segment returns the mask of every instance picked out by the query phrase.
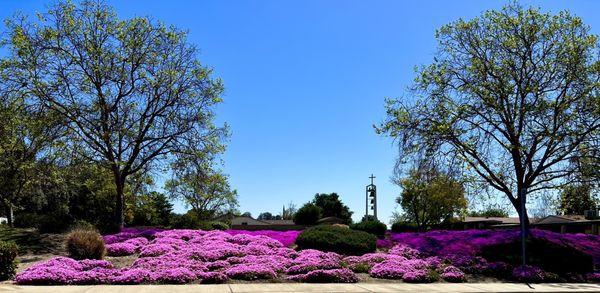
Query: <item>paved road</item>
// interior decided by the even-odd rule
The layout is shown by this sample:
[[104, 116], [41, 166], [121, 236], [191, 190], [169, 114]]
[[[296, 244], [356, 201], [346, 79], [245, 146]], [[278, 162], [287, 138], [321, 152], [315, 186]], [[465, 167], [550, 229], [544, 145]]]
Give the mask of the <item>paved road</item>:
[[423, 284], [389, 283], [328, 284], [279, 283], [281, 284], [232, 284], [210, 285], [139, 285], [125, 286], [111, 285], [83, 286], [28, 286], [0, 285], [0, 292], [15, 293], [43, 292], [48, 293], [91, 293], [163, 293], [167, 292], [186, 293], [201, 293], [205, 292], [216, 293], [243, 293], [266, 292], [600, 292], [600, 284], [537, 284], [495, 283], [476, 283], [454, 284], [445, 283]]

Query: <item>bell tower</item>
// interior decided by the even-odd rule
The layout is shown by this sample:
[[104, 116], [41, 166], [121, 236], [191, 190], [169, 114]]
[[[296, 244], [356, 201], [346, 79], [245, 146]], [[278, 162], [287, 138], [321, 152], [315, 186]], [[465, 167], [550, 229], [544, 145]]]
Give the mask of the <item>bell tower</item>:
[[377, 194], [376, 187], [374, 184], [374, 178], [376, 178], [372, 173], [370, 177], [371, 183], [372, 184], [367, 185], [366, 188], [366, 198], [365, 205], [366, 209], [365, 214], [365, 219], [369, 219], [370, 210], [372, 211], [372, 215], [374, 220], [377, 220]]

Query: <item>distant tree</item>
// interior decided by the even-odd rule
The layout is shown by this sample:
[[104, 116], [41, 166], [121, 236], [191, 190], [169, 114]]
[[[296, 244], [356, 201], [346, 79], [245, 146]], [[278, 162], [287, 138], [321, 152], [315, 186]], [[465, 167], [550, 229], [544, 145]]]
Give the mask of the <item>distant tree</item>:
[[584, 184], [574, 184], [563, 187], [560, 196], [560, 204], [559, 211], [564, 215], [583, 215], [585, 210], [589, 210], [598, 208], [600, 206], [600, 202], [593, 197], [591, 191], [591, 186]]
[[478, 211], [473, 211], [469, 212], [469, 216], [474, 217], [508, 217], [509, 215], [508, 211], [504, 209], [497, 207], [491, 207], [486, 209]]
[[258, 220], [274, 220], [274, 216], [269, 212], [264, 212], [260, 214], [259, 215], [257, 219]]
[[245, 212], [240, 215], [242, 217], [247, 217], [252, 218], [252, 216], [250, 212]]
[[173, 205], [164, 194], [154, 191], [147, 194], [140, 195], [136, 197], [136, 202], [134, 210], [133, 225], [146, 226], [168, 226], [171, 222], [171, 217]]
[[316, 224], [318, 220], [322, 217], [322, 208], [318, 206], [313, 203], [309, 202], [303, 206], [295, 213], [294, 218], [294, 223], [298, 225], [312, 225]]
[[41, 15], [35, 23], [20, 15], [8, 21], [4, 42], [7, 46], [9, 56], [0, 63], [0, 75], [4, 85], [33, 103], [57, 111], [68, 123], [69, 135], [65, 145], [71, 147], [84, 157], [100, 164], [112, 172], [116, 191], [115, 200], [115, 222], [122, 227], [124, 223], [125, 186], [129, 176], [138, 173], [154, 163], [170, 159], [172, 155], [191, 145], [203, 145], [217, 130], [213, 123], [213, 107], [221, 101], [222, 84], [219, 80], [210, 78], [211, 70], [203, 66], [197, 58], [198, 49], [187, 42], [185, 32], [152, 20], [148, 17], [119, 20], [114, 10], [102, 1], [85, 1], [78, 5], [62, 0]]
[[290, 202], [287, 207], [287, 209], [285, 205], [283, 207], [281, 218], [284, 220], [293, 220], [294, 214], [295, 214], [297, 210], [296, 205], [292, 202]]
[[235, 211], [238, 205], [237, 196], [237, 192], [230, 187], [227, 176], [219, 171], [212, 169], [211, 163], [206, 164], [200, 159], [192, 159], [175, 167], [175, 178], [170, 180], [165, 183], [165, 189], [172, 198], [182, 200], [186, 205], [190, 206], [192, 211], [196, 213], [199, 219], [204, 220], [213, 220], [219, 217], [227, 215]]
[[361, 218], [361, 222], [371, 221], [375, 221], [378, 219], [375, 219], [374, 215], [365, 215]]
[[[27, 103], [21, 94], [13, 92], [5, 85], [0, 85], [0, 206], [4, 207], [8, 225], [13, 228], [14, 220], [14, 209], [19, 207], [19, 202], [28, 188], [41, 178], [42, 172], [39, 162], [48, 159], [52, 152], [52, 147], [56, 139], [64, 133], [62, 121], [56, 113], [38, 105], [31, 105]], [[0, 80], [4, 77], [0, 75]]]
[[324, 194], [326, 193], [321, 194], [317, 193], [314, 198], [312, 202], [315, 205], [321, 208], [322, 212], [321, 217], [335, 217], [339, 218], [343, 220], [349, 225], [352, 221], [351, 215], [354, 213], [350, 211], [349, 207], [343, 204], [340, 199], [337, 193]]
[[[432, 63], [420, 69], [413, 89], [414, 97], [404, 100], [389, 100], [387, 104], [388, 118], [377, 130], [394, 138], [399, 144], [400, 158], [404, 160], [426, 151], [432, 156], [442, 159], [462, 161], [467, 172], [505, 195], [513, 205], [521, 220], [523, 244], [528, 233], [529, 221], [526, 208], [526, 195], [565, 184], [565, 178], [576, 171], [568, 163], [579, 157], [597, 154], [600, 121], [598, 95], [600, 88], [600, 63], [598, 59], [599, 44], [597, 36], [590, 33], [590, 29], [581, 19], [566, 12], [553, 15], [532, 8], [526, 9], [517, 4], [511, 4], [498, 11], [488, 11], [471, 20], [459, 20], [444, 26], [437, 31], [438, 49]], [[526, 262], [526, 250], [523, 246], [523, 262]]]
[[443, 173], [438, 170], [423, 166], [419, 166], [413, 169], [408, 177], [395, 180], [402, 189], [401, 195], [396, 200], [401, 206], [404, 211], [406, 219], [416, 224], [417, 228], [422, 231], [445, 220], [449, 220], [461, 211], [467, 207], [467, 202], [464, 196], [464, 188], [460, 182]]

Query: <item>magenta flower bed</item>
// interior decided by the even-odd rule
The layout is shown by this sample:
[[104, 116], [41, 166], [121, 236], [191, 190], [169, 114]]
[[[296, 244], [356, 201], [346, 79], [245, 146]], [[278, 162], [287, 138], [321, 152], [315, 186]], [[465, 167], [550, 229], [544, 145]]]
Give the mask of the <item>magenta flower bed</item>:
[[[381, 242], [380, 251], [359, 256], [345, 256], [311, 249], [296, 251], [291, 247], [300, 231], [242, 231], [236, 230], [220, 231], [142, 229], [126, 229], [120, 233], [104, 236], [109, 255], [119, 256], [136, 254], [138, 258], [128, 267], [116, 268], [108, 261], [87, 260], [79, 261], [64, 257], [57, 257], [34, 265], [16, 275], [15, 280], [18, 284], [142, 284], [223, 283], [230, 279], [247, 280], [284, 280], [302, 282], [326, 282], [349, 283], [360, 281], [359, 273], [367, 273], [374, 278], [402, 280], [406, 282], [430, 282], [442, 279], [448, 282], [463, 282], [468, 280], [468, 274], [485, 274], [491, 272], [496, 278], [527, 282], [539, 282], [555, 280], [558, 276], [533, 266], [515, 267], [503, 262], [489, 262], [478, 255], [486, 245], [513, 242], [518, 236], [518, 232], [508, 230], [502, 231], [436, 231], [424, 233], [392, 233], [389, 238]], [[569, 245], [592, 255], [595, 261], [600, 260], [600, 236], [569, 234], [563, 235], [550, 232], [533, 230], [534, 235], [562, 245]], [[600, 271], [566, 278], [580, 278], [584, 281], [599, 282]]]
[[[518, 230], [468, 230], [464, 231], [434, 231], [422, 233], [391, 233], [390, 238], [393, 242], [404, 244], [421, 252], [429, 255], [433, 255], [441, 257], [472, 257], [480, 253], [483, 248], [488, 245], [518, 241], [520, 235]], [[583, 234], [561, 234], [543, 230], [532, 229], [531, 232], [534, 237], [541, 238], [558, 244], [571, 246], [592, 256], [596, 265], [600, 265], [600, 236]]]
[[251, 235], [255, 236], [262, 235], [267, 236], [278, 241], [285, 246], [290, 246], [295, 243], [297, 237], [301, 231], [292, 230], [288, 231], [284, 231], [262, 230], [257, 231], [237, 230], [227, 230], [224, 231], [232, 235], [236, 235], [240, 234]]

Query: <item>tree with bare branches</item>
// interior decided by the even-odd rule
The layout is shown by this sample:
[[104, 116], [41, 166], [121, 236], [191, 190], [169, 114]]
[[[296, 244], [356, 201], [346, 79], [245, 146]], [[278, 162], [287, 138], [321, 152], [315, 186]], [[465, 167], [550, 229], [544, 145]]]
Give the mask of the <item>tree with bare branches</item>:
[[215, 105], [221, 101], [220, 95], [223, 88], [220, 80], [211, 77], [211, 70], [200, 63], [197, 48], [187, 42], [185, 32], [145, 17], [119, 20], [113, 9], [102, 1], [84, 1], [77, 5], [67, 1], [61, 1], [39, 16], [39, 21], [32, 21], [21, 15], [7, 21], [6, 43], [10, 55], [2, 61], [3, 82], [32, 102], [56, 111], [68, 121], [68, 135], [64, 137], [65, 146], [72, 147], [80, 155], [109, 169], [114, 177], [115, 191], [115, 225], [124, 226], [124, 190], [129, 177], [159, 164], [165, 167], [165, 161], [192, 145], [199, 146], [211, 141], [210, 137], [222, 132], [213, 123]]
[[[567, 12], [551, 15], [532, 8], [524, 8], [516, 4], [511, 4], [498, 11], [488, 11], [471, 20], [459, 20], [444, 26], [436, 32], [439, 50], [431, 64], [420, 69], [411, 93], [415, 99], [411, 101], [405, 99], [387, 100], [387, 119], [377, 128], [380, 133], [394, 137], [399, 144], [400, 158], [405, 159], [425, 152], [439, 159], [460, 159], [469, 172], [506, 196], [519, 214], [524, 241], [529, 227], [526, 205], [528, 195], [564, 184], [569, 175], [577, 172], [572, 161], [599, 152], [593, 150], [600, 126], [600, 68], [598, 39], [580, 19]], [[527, 258], [523, 240], [523, 262]]]

